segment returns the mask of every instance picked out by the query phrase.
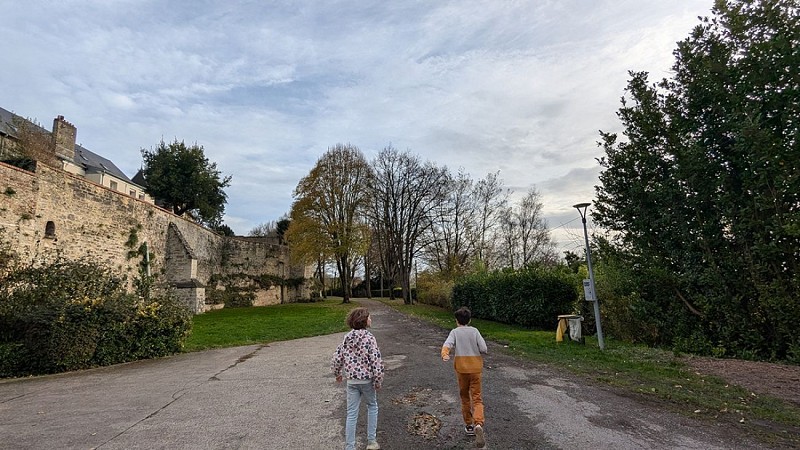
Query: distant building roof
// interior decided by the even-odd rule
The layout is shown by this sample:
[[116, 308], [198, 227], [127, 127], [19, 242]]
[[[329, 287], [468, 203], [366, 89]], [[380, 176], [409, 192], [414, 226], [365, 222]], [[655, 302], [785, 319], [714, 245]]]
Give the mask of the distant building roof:
[[0, 107], [0, 134], [1, 134], [17, 138], [17, 131], [13, 125], [13, 119], [16, 115]]
[[[78, 144], [75, 144], [75, 155], [73, 163], [80, 166], [87, 172], [105, 172], [128, 183], [137, 184], [131, 180], [111, 161], [94, 153]], [[0, 133], [17, 138], [17, 131], [13, 125], [15, 117], [25, 121], [37, 127], [42, 131], [50, 135], [51, 132], [32, 122], [0, 107]]]
[[75, 164], [80, 165], [88, 172], [93, 171], [103, 171], [127, 182], [134, 184], [120, 169], [109, 160], [98, 155], [76, 144], [75, 149]]

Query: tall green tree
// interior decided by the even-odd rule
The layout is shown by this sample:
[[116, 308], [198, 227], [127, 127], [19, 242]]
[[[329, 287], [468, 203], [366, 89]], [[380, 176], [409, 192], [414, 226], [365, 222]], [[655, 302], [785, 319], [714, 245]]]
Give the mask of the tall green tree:
[[223, 189], [230, 185], [231, 176], [223, 177], [216, 167], [216, 163], [210, 162], [205, 156], [203, 147], [197, 144], [190, 146], [176, 140], [168, 144], [162, 140], [155, 150], [141, 149], [144, 165], [142, 170], [148, 194], [180, 216], [188, 213], [198, 221], [211, 225], [219, 225], [224, 212], [224, 206], [227, 200], [227, 196]]
[[343, 291], [344, 303], [350, 302], [354, 263], [359, 256], [366, 253], [369, 240], [369, 231], [364, 222], [364, 212], [368, 204], [367, 189], [371, 175], [370, 167], [360, 150], [352, 145], [337, 144], [329, 149], [318, 161], [309, 174], [300, 181], [294, 193], [295, 200], [290, 214], [291, 220], [287, 234], [290, 247], [309, 258], [324, 258], [330, 255], [335, 261]]
[[633, 72], [618, 114], [624, 128], [624, 140], [612, 133], [601, 133], [604, 155], [593, 220], [610, 231], [616, 261], [624, 261], [637, 275], [635, 301], [630, 310], [639, 312], [641, 321], [658, 329], [655, 340], [690, 350], [723, 354], [800, 360], [800, 339], [787, 318], [800, 314], [796, 297], [800, 284], [800, 138], [800, 8], [795, 0], [717, 0], [711, 18], [704, 18], [688, 37], [677, 45], [672, 77], [651, 85], [645, 72]]

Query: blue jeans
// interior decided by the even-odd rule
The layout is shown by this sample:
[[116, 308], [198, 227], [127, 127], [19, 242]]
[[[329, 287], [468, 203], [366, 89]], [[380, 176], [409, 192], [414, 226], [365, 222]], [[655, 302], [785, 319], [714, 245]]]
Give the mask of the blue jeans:
[[367, 441], [371, 442], [376, 440], [378, 408], [377, 397], [373, 382], [361, 384], [347, 384], [347, 413], [345, 434], [346, 438], [346, 443], [345, 450], [355, 450], [356, 446], [356, 428], [360, 405], [362, 396], [366, 402], [367, 408]]

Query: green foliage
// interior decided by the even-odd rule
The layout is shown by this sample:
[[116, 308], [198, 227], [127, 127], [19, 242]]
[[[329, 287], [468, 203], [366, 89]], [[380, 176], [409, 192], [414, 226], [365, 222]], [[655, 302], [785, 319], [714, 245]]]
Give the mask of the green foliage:
[[41, 267], [26, 267], [11, 271], [0, 282], [0, 376], [18, 376], [61, 372], [166, 355], [180, 351], [191, 326], [191, 315], [187, 309], [170, 296], [146, 299], [124, 292], [122, 280], [112, 275], [108, 270], [89, 264], [59, 260]]
[[417, 283], [418, 301], [425, 304], [433, 305], [443, 307], [449, 307], [452, 303], [452, 294], [454, 283], [452, 280], [447, 279], [447, 277], [440, 273], [423, 272], [418, 274], [416, 282]]
[[481, 272], [466, 276], [458, 280], [453, 288], [452, 301], [453, 309], [463, 305], [469, 307], [475, 317], [528, 327], [551, 328], [558, 315], [571, 313], [578, 307], [577, 302], [578, 298], [576, 286], [580, 284], [576, 276], [562, 267], [542, 267], [533, 266], [518, 271], [506, 270], [489, 273]]
[[369, 244], [369, 231], [363, 221], [363, 214], [368, 204], [367, 188], [372, 170], [357, 146], [337, 144], [320, 157], [311, 172], [300, 181], [294, 192], [295, 201], [290, 214], [290, 222], [280, 226], [286, 227], [286, 238], [292, 250], [292, 254], [302, 262], [310, 262], [330, 256], [335, 260], [339, 278], [344, 289], [344, 301], [348, 301], [351, 295], [350, 288], [353, 277], [353, 261], [366, 252]]
[[31, 172], [36, 172], [37, 164], [35, 160], [28, 158], [3, 158], [2, 162], [19, 168], [26, 171]]
[[16, 191], [11, 187], [6, 187], [5, 191], [4, 192], [5, 195], [10, 197], [15, 195], [16, 193]]
[[797, 68], [800, 64], [800, 20], [795, 1], [732, 0], [716, 2], [713, 18], [704, 20], [677, 48], [672, 78], [650, 85], [646, 73], [633, 73], [619, 115], [624, 127], [625, 141], [614, 134], [602, 133], [602, 145], [605, 151], [593, 219], [614, 236], [608, 270], [626, 278], [612, 282], [613, 306], [636, 322], [648, 321], [644, 335], [648, 341], [682, 350], [747, 358], [792, 359], [800, 344], [793, 322], [784, 318], [799, 316], [800, 262], [800, 209], [800, 136]]
[[228, 225], [224, 224], [217, 224], [211, 226], [211, 229], [216, 232], [224, 236], [235, 236], [235, 233]]
[[12, 249], [11, 244], [4, 239], [5, 233], [5, 229], [0, 226], [0, 282], [4, 279], [7, 273], [13, 270], [19, 262], [17, 253]]
[[238, 288], [229, 286], [224, 289], [207, 289], [206, 294], [208, 302], [212, 304], [224, 304], [226, 308], [231, 308], [252, 307], [255, 299], [255, 292], [250, 288]]
[[212, 163], [205, 157], [203, 147], [196, 144], [189, 147], [182, 141], [176, 140], [168, 145], [163, 140], [155, 150], [141, 149], [144, 162], [143, 174], [146, 181], [146, 190], [152, 197], [165, 204], [177, 215], [188, 213], [207, 224], [217, 225], [221, 220], [227, 198], [223, 188], [230, 186], [231, 177], [221, 177], [221, 173], [216, 168], [216, 163]]

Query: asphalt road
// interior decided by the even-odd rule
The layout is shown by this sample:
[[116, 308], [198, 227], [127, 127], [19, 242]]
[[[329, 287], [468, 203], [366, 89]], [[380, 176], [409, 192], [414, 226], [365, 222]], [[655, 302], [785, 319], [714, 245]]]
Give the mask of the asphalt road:
[[[329, 360], [344, 333], [269, 344], [207, 351], [58, 375], [0, 381], [0, 449], [343, 449], [345, 405], [344, 385], [336, 383], [329, 371]], [[488, 449], [717, 449], [766, 448], [729, 425], [716, 425], [665, 412], [654, 405], [643, 404], [600, 387], [587, 385], [556, 368], [538, 366], [503, 354], [501, 346], [490, 342], [483, 381]], [[375, 301], [358, 300], [372, 310], [373, 328], [387, 366], [387, 375], [379, 396], [378, 440], [383, 449], [474, 449], [474, 439], [464, 435], [453, 365], [440, 361], [439, 350], [448, 332], [399, 313]], [[364, 410], [359, 423], [359, 443], [365, 446]]]

